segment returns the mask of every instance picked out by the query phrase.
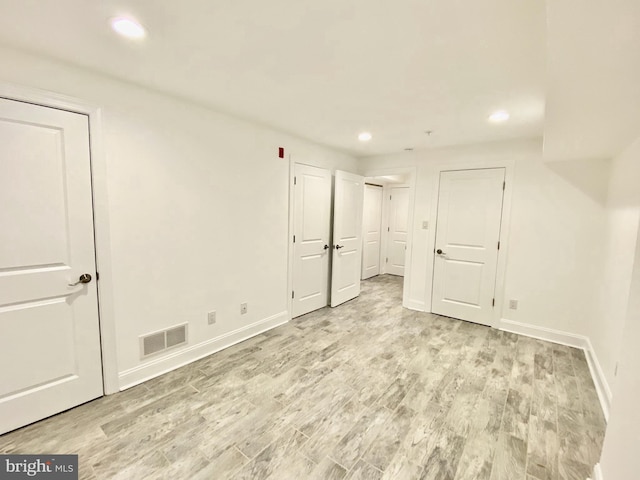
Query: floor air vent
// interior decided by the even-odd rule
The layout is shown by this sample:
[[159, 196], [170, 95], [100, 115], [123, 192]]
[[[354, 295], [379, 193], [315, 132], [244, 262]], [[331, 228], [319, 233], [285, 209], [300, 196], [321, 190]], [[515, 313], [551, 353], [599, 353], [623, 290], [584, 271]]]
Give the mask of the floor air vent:
[[144, 358], [171, 348], [179, 346], [187, 343], [187, 324], [183, 324], [163, 331], [153, 333], [140, 337], [140, 341], [141, 357]]

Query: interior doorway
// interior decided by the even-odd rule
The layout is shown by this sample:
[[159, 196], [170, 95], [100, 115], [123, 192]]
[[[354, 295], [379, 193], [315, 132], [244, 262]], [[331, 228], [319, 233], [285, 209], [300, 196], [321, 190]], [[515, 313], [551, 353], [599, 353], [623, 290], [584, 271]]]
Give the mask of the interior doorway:
[[361, 276], [363, 280], [381, 276], [387, 279], [379, 278], [378, 282], [394, 284], [393, 291], [397, 290], [397, 283], [404, 290], [405, 277], [408, 263], [410, 228], [410, 222], [412, 190], [412, 176], [410, 172], [391, 172], [384, 174], [367, 176], [365, 190], [363, 212], [363, 236], [362, 269]]

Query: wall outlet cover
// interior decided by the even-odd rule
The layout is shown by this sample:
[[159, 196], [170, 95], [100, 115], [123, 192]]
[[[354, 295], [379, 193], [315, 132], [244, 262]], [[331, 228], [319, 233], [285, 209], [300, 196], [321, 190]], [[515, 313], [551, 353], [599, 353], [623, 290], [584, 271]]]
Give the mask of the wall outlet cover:
[[248, 309], [248, 304], [246, 303], [242, 303], [240, 307], [240, 313], [243, 315], [247, 313]]
[[216, 323], [216, 311], [210, 311], [207, 316], [208, 324], [211, 325], [212, 325]]
[[518, 306], [518, 300], [510, 300], [509, 303], [509, 308], [515, 310], [517, 310]]

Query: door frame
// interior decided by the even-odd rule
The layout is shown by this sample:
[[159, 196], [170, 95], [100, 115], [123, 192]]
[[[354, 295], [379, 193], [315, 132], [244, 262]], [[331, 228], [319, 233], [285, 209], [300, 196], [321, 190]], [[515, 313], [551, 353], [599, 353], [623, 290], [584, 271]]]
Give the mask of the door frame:
[[103, 392], [107, 395], [120, 391], [118, 377], [115, 320], [113, 305], [113, 286], [109, 214], [108, 206], [107, 165], [103, 139], [102, 116], [102, 109], [94, 104], [76, 98], [45, 90], [0, 82], [0, 97], [10, 100], [20, 101], [46, 107], [87, 115], [89, 119], [89, 139], [94, 237], [94, 247], [96, 259], [96, 270], [100, 276], [97, 286], [98, 315], [101, 350]]
[[[409, 188], [408, 224], [409, 226], [407, 236], [407, 249], [405, 255], [405, 270], [403, 280], [403, 298], [402, 303], [403, 307], [418, 310], [423, 310], [413, 305], [410, 299], [413, 248], [413, 240], [414, 230], [419, 227], [415, 223], [414, 215], [415, 207], [415, 193], [417, 177], [417, 167], [413, 166], [409, 167], [365, 168], [362, 169], [360, 174], [366, 178], [371, 177], [390, 175], [407, 175], [407, 181], [401, 185]], [[383, 204], [383, 222], [385, 213]]]
[[425, 311], [432, 312], [433, 277], [435, 256], [436, 226], [438, 210], [438, 202], [440, 186], [440, 172], [505, 168], [505, 180], [506, 184], [503, 196], [502, 215], [499, 238], [500, 246], [497, 265], [495, 288], [495, 306], [490, 327], [495, 328], [499, 327], [504, 307], [506, 269], [508, 256], [509, 240], [515, 164], [515, 159], [511, 158], [500, 160], [467, 161], [457, 162], [446, 161], [434, 162], [433, 167], [430, 173], [433, 177], [431, 197], [431, 209], [429, 223], [429, 231], [427, 251], [427, 275], [425, 289]]

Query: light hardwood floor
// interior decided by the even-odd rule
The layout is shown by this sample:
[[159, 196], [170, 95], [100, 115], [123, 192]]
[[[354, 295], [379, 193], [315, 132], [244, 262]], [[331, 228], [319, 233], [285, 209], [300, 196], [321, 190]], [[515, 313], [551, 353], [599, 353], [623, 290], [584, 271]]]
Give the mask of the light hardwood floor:
[[586, 480], [599, 457], [605, 423], [582, 351], [455, 320], [402, 309], [400, 277], [380, 276], [364, 282], [362, 296], [335, 309], [326, 308], [124, 392], [100, 399], [1, 437], [1, 453], [79, 453], [81, 478], [92, 479], [322, 479], [547, 480]]

